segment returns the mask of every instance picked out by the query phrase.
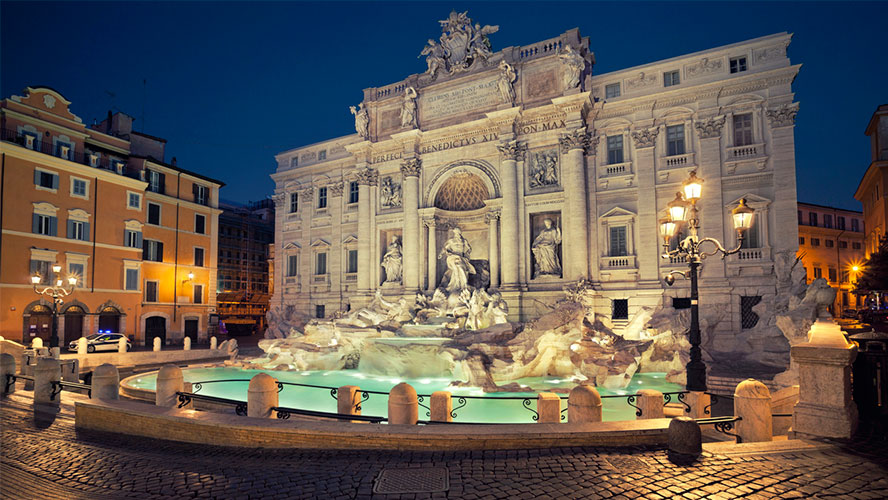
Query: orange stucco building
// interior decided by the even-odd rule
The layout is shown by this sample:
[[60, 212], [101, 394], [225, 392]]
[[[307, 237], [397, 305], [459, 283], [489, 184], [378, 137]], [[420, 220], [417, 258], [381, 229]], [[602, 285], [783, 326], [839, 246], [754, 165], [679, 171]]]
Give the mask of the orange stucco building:
[[865, 134], [870, 137], [871, 153], [871, 160], [860, 182], [854, 197], [863, 204], [863, 211], [867, 229], [865, 249], [867, 257], [878, 248], [880, 240], [885, 236], [888, 225], [888, 167], [888, 104], [881, 104], [874, 112], [865, 130]]
[[[0, 336], [29, 343], [35, 337], [50, 339], [51, 302], [35, 293], [30, 282], [31, 273], [39, 273], [47, 281], [76, 275], [78, 284], [59, 309], [59, 336], [62, 344], [100, 330], [120, 331], [139, 343], [150, 343], [155, 335], [169, 343], [179, 341], [187, 334], [197, 340], [206, 334], [215, 306], [216, 234], [218, 223], [218, 192], [221, 182], [164, 162], [165, 140], [132, 131], [132, 118], [120, 112], [89, 128], [69, 110], [70, 102], [52, 88], [27, 88], [22, 95], [0, 100], [0, 153], [2, 157], [0, 215]], [[62, 277], [51, 275], [54, 262], [62, 266]]]

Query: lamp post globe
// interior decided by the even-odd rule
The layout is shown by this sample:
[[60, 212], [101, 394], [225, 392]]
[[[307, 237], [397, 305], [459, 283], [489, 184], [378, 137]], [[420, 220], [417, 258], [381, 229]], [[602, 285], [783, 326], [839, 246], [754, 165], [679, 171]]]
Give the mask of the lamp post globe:
[[47, 277], [48, 285], [42, 286], [43, 277], [36, 271], [30, 278], [35, 293], [52, 298], [52, 317], [51, 324], [50, 349], [54, 357], [58, 357], [59, 351], [58, 322], [58, 309], [64, 302], [64, 298], [72, 293], [76, 287], [77, 280], [77, 276], [69, 274], [67, 281], [67, 285], [60, 275], [63, 267], [55, 262], [51, 267], [53, 273], [54, 283], [50, 277]]

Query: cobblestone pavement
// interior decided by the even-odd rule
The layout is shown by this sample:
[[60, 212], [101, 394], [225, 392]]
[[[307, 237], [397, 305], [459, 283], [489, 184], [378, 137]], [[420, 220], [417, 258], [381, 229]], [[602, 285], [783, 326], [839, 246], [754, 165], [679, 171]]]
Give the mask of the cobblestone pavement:
[[[670, 464], [661, 448], [563, 448], [543, 450], [468, 452], [295, 451], [209, 447], [75, 430], [70, 406], [49, 423], [36, 420], [28, 396], [15, 395], [2, 401], [2, 436], [0, 468], [0, 498], [92, 499], [121, 498], [323, 498], [454, 498], [477, 499], [510, 498], [692, 498], [888, 498], [888, 455], [881, 444], [830, 447], [813, 451], [747, 456], [721, 456], [705, 453], [693, 467]], [[374, 481], [383, 469], [447, 467], [450, 488], [442, 493], [374, 495]]]

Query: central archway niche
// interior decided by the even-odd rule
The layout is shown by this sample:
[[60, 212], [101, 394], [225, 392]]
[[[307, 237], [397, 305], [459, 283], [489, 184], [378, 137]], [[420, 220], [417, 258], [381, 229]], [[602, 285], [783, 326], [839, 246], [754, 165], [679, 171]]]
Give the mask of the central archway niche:
[[[485, 286], [489, 281], [489, 227], [486, 216], [490, 211], [489, 200], [499, 198], [499, 184], [495, 169], [486, 162], [471, 160], [456, 163], [442, 169], [433, 179], [426, 194], [426, 206], [432, 208], [429, 212], [436, 219], [435, 234], [436, 248], [428, 248], [428, 252], [437, 258], [446, 242], [451, 237], [450, 230], [455, 227], [459, 227], [473, 249], [470, 256], [478, 274], [473, 282], [474, 286]], [[435, 285], [440, 284], [447, 267], [442, 259], [437, 259]]]

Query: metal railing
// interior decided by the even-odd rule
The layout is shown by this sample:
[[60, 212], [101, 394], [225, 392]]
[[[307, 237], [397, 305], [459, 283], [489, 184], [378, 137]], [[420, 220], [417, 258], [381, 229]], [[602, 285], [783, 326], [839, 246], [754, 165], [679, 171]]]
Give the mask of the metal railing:
[[[91, 396], [91, 385], [77, 382], [73, 382], [60, 380], [61, 381], [51, 381], [50, 401], [54, 401], [56, 396], [60, 394], [62, 390], [66, 388], [69, 389], [86, 390], [88, 395]], [[23, 380], [32, 382], [36, 382], [34, 376], [19, 374], [6, 374], [5, 387], [5, 393], [9, 393], [12, 386], [17, 380]]]
[[376, 424], [389, 421], [386, 417], [359, 415], [351, 415], [317, 411], [313, 410], [297, 409], [285, 407], [272, 407], [271, 409], [276, 412], [278, 419], [289, 419], [291, 414], [314, 417], [329, 418], [340, 420], [368, 422]]
[[739, 435], [728, 432], [733, 429], [735, 422], [742, 420], [742, 417], [736, 416], [724, 416], [722, 417], [712, 417], [696, 419], [696, 422], [700, 425], [714, 425], [714, 429], [729, 436], [735, 437], [737, 443], [741, 443], [741, 438]]
[[246, 416], [248, 406], [247, 402], [198, 394], [191, 392], [177, 392], [178, 408], [183, 408], [194, 401], [204, 401], [218, 404], [234, 406], [236, 415]]
[[[11, 129], [0, 129], [0, 140], [16, 144], [31, 150], [84, 165], [125, 175], [126, 158], [113, 159], [105, 155], [92, 157], [83, 151], [77, 151], [73, 144], [67, 145], [70, 147], [64, 155], [58, 143], [53, 144], [51, 137], [38, 136], [29, 142], [27, 138], [34, 137]], [[119, 166], [122, 170], [118, 172]]]

